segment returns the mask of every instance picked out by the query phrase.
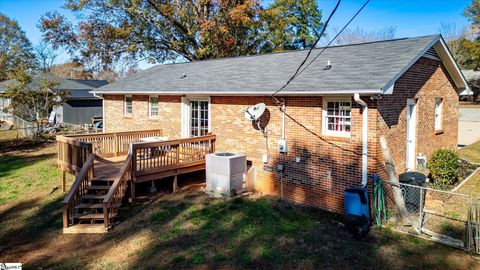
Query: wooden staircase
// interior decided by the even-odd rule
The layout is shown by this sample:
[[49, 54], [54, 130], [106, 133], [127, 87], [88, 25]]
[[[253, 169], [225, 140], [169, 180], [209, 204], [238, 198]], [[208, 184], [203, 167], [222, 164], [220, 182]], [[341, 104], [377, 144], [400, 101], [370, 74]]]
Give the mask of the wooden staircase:
[[[131, 155], [127, 156], [121, 167], [116, 163], [109, 162], [102, 159], [95, 161], [96, 157], [94, 153], [90, 155], [82, 168], [64, 201], [64, 233], [105, 233], [112, 227], [116, 220], [123, 198], [125, 195], [128, 183], [131, 179]], [[98, 174], [94, 173], [98, 170]]]
[[[129, 198], [134, 202], [136, 196], [135, 185], [140, 183], [205, 169], [205, 156], [210, 153], [214, 153], [216, 137], [214, 134], [199, 137], [179, 139], [159, 142], [140, 142], [143, 137], [162, 136], [162, 130], [148, 130], [142, 131], [91, 134], [85, 135], [57, 136], [57, 150], [58, 154], [57, 163], [62, 171], [62, 181], [63, 191], [66, 192], [66, 173], [76, 174], [75, 179], [63, 202], [63, 233], [106, 233], [118, 220], [120, 207], [126, 194], [127, 187], [131, 186]], [[114, 161], [120, 158], [121, 162]]]

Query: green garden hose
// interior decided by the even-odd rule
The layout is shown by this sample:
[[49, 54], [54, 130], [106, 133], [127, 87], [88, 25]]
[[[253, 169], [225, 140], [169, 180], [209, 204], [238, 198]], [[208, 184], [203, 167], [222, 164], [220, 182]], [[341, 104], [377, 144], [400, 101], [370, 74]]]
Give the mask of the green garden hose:
[[374, 202], [373, 206], [374, 214], [374, 219], [376, 224], [378, 228], [381, 228], [381, 224], [386, 221], [387, 217], [387, 211], [385, 203], [384, 191], [383, 186], [383, 180], [379, 177], [377, 175], [373, 175], [373, 190]]

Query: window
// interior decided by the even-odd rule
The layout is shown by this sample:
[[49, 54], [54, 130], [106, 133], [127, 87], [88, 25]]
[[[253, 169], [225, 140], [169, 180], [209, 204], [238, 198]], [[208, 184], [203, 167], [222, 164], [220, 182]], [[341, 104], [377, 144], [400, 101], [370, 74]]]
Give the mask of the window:
[[190, 137], [202, 136], [207, 135], [209, 131], [209, 105], [208, 101], [194, 100], [190, 100]]
[[330, 98], [324, 100], [323, 121], [323, 131], [324, 135], [338, 136], [345, 137], [350, 137], [351, 121], [351, 103], [350, 99], [346, 98]]
[[158, 97], [150, 97], [149, 108], [149, 114], [150, 118], [158, 118]]
[[124, 110], [124, 114], [128, 116], [131, 116], [132, 114], [133, 109], [132, 108], [132, 96], [125, 96], [124, 104], [125, 104]]
[[435, 99], [435, 123], [434, 123], [436, 132], [437, 131], [442, 130], [442, 114], [443, 104], [443, 100], [439, 98]]

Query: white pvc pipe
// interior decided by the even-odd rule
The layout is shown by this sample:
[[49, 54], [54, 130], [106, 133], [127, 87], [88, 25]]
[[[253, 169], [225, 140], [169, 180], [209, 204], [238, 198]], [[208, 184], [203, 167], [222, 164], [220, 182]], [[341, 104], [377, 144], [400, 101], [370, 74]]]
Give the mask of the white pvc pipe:
[[355, 102], [362, 106], [363, 109], [362, 114], [362, 182], [361, 182], [363, 187], [367, 186], [368, 178], [368, 107], [366, 103], [360, 97], [359, 93], [355, 93], [354, 98]]
[[286, 103], [285, 99], [283, 99], [282, 106], [282, 140], [285, 140], [285, 112], [286, 106], [285, 102]]

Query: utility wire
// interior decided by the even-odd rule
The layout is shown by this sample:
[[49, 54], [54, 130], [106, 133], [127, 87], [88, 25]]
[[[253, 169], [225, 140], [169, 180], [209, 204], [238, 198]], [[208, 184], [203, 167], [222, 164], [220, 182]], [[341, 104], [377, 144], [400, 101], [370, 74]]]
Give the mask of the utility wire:
[[322, 36], [325, 30], [330, 19], [335, 12], [340, 2], [338, 0], [337, 4], [332, 12], [329, 17], [325, 24], [325, 26], [322, 30], [321, 34], [316, 41], [312, 47], [309, 51], [306, 57], [302, 62], [292, 77], [279, 89], [274, 92], [271, 96], [277, 104], [282, 103], [274, 96], [288, 86], [291, 82], [307, 69], [334, 41], [349, 25], [361, 12], [371, 0], [367, 0], [361, 7], [354, 15], [330, 41], [325, 47], [323, 47], [321, 51], [304, 67], [303, 66], [308, 59], [311, 53]]
[[336, 5], [330, 14], [327, 20], [324, 25], [320, 34], [312, 46], [309, 50], [306, 57], [305, 58], [298, 67], [296, 71], [284, 85], [279, 89], [275, 91], [272, 95], [272, 97], [276, 94], [281, 91], [290, 84], [291, 81], [293, 81], [304, 64], [305, 64], [314, 48], [315, 48], [317, 44], [320, 40], [324, 33], [330, 20], [333, 16], [338, 8], [341, 1], [342, 0], [338, 0], [337, 4]]
[[297, 73], [297, 77], [302, 73], [319, 57], [335, 40], [349, 25], [359, 14], [365, 7], [369, 2], [371, 0], [367, 0], [362, 6], [355, 14], [344, 26], [331, 40], [325, 47], [323, 47], [321, 51], [313, 58], [311, 62], [304, 67], [301, 71]]

